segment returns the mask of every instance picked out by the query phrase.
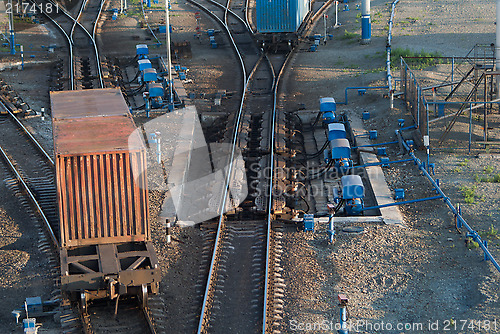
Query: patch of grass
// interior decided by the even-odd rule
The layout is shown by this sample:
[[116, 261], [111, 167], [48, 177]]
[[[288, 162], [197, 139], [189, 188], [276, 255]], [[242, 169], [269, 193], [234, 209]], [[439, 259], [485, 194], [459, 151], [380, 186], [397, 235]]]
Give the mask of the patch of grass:
[[467, 238], [466, 240], [466, 244], [467, 248], [471, 250], [471, 249], [475, 249], [479, 248], [479, 243], [475, 241], [471, 238]]
[[[391, 63], [396, 67], [399, 63], [400, 56], [404, 58], [408, 65], [415, 69], [423, 69], [438, 64], [443, 63], [443, 60], [434, 58], [435, 57], [440, 57], [443, 55], [438, 52], [429, 52], [422, 50], [419, 52], [415, 52], [407, 48], [396, 48], [391, 51]], [[407, 58], [409, 57], [418, 57], [416, 58]], [[423, 58], [417, 58], [421, 56]]]
[[495, 174], [497, 175], [489, 176], [483, 176], [479, 177], [479, 175], [476, 179], [476, 182], [480, 182], [495, 183], [500, 183], [500, 174]]
[[378, 73], [385, 71], [385, 67], [380, 67], [378, 68], [370, 69], [363, 72], [363, 74]]
[[490, 174], [494, 171], [494, 167], [492, 166], [486, 166], [488, 167], [484, 167], [484, 173], [489, 174]]
[[477, 188], [476, 185], [474, 185], [469, 187], [467, 186], [461, 186], [459, 189], [465, 199], [465, 202], [469, 204], [473, 204], [475, 200], [476, 194], [475, 192]]
[[359, 38], [359, 34], [353, 32], [349, 32], [346, 30], [344, 30], [344, 35], [341, 36], [341, 39], [346, 40], [354, 39], [355, 38]]
[[482, 238], [486, 238], [492, 240], [500, 240], [500, 237], [499, 230], [492, 225], [494, 224], [491, 224], [489, 229], [488, 229], [484, 231], [480, 231], [479, 233]]

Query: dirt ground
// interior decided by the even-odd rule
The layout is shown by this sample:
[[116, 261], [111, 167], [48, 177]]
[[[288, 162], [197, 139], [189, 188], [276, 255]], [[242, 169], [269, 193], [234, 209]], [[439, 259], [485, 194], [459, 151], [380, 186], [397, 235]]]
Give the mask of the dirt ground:
[[[457, 233], [452, 216], [441, 200], [402, 206], [405, 228], [365, 223], [365, 234], [352, 236], [340, 232], [334, 244], [328, 244], [324, 225], [314, 235], [291, 230], [284, 233], [283, 244], [286, 250], [283, 261], [285, 284], [285, 306], [281, 329], [285, 334], [309, 325], [338, 322], [337, 293], [344, 292], [349, 298], [350, 321], [359, 325], [351, 332], [366, 333], [443, 333], [448, 325], [452, 333], [500, 333], [498, 282], [500, 276], [492, 264], [482, 261], [482, 251], [465, 243], [465, 232]], [[315, 52], [308, 52], [307, 44], [295, 57], [289, 70], [284, 96], [284, 108], [288, 111], [300, 108], [317, 109], [319, 97], [332, 96], [338, 101], [345, 101], [345, 87], [385, 86], [385, 52], [390, 2], [373, 0], [371, 4], [372, 22], [372, 40], [368, 46], [358, 42], [360, 32], [359, 1], [349, 2], [349, 11], [342, 11], [343, 5], [339, 4], [339, 28], [333, 28], [334, 9], [328, 12], [328, 33], [334, 37]], [[439, 52], [446, 56], [463, 56], [476, 44], [494, 43], [494, 7], [490, 0], [467, 2], [452, 0], [426, 1], [409, 0], [398, 3], [395, 19], [393, 47]], [[500, 244], [493, 230], [500, 228], [498, 211], [499, 183], [488, 181], [498, 174], [498, 155], [488, 151], [474, 151], [473, 156], [457, 150], [443, 151], [433, 150], [431, 160], [436, 163], [436, 176], [453, 203], [461, 203], [466, 221], [475, 229], [489, 238], [491, 253], [500, 258]], [[198, 301], [195, 287], [202, 246], [198, 229], [174, 229], [174, 236], [183, 243], [165, 244], [163, 223], [155, 219], [162, 193], [152, 193], [150, 197], [154, 239], [164, 276], [161, 295], [165, 300], [167, 333], [192, 332]], [[211, 94], [219, 89], [234, 90], [236, 80], [230, 71], [236, 64], [227, 47], [211, 50], [204, 33], [201, 42], [193, 37], [195, 30], [194, 9], [185, 3], [172, 2], [174, 39], [191, 41], [193, 57], [180, 62], [189, 68], [188, 76], [194, 83], [185, 85], [188, 92]], [[18, 39], [25, 45], [32, 45], [33, 55], [22, 72], [15, 68], [0, 73], [0, 78], [11, 84], [36, 111], [49, 105], [48, 94], [43, 88], [48, 85], [48, 67], [29, 62], [57, 59], [57, 52], [51, 55], [40, 46], [56, 42], [58, 37], [45, 26], [35, 26], [18, 33]], [[355, 90], [348, 93], [349, 104], [338, 108], [351, 116], [370, 110], [371, 119], [364, 124], [367, 129], [378, 129], [380, 142], [393, 141], [398, 118], [404, 118], [407, 124], [413, 123], [401, 100], [396, 100], [394, 109], [390, 111], [386, 89], [370, 90], [360, 97]], [[23, 279], [36, 275], [36, 267], [26, 265], [26, 257], [44, 262], [20, 243], [15, 249], [3, 250], [23, 254], [17, 261], [10, 255], [4, 255], [0, 269], [4, 283], [0, 293], [12, 305], [4, 306], [4, 314], [33, 294], [38, 294], [37, 281]], [[143, 20], [138, 10], [132, 10], [128, 17], [121, 16], [115, 22], [109, 19], [102, 24], [101, 42], [108, 57], [133, 57], [136, 43], [154, 44], [154, 40], [138, 23]], [[405, 188], [408, 199], [433, 196], [432, 187], [410, 162], [384, 169], [390, 189]], [[20, 231], [15, 237], [21, 240], [24, 227], [19, 223], [18, 202], [1, 197], [0, 218], [2, 226], [10, 226], [7, 231]], [[26, 122], [48, 148], [52, 149], [50, 118], [31, 117]], [[213, 100], [199, 97], [195, 101], [199, 111], [212, 111]], [[217, 26], [202, 13], [202, 31]], [[402, 157], [397, 146], [387, 149], [391, 160]], [[231, 110], [236, 101], [224, 100], [221, 108]], [[152, 20], [161, 21], [161, 11], [146, 14]], [[330, 329], [318, 328], [307, 332], [336, 332]], [[13, 291], [11, 281], [25, 282]], [[29, 29], [45, 32], [34, 38]], [[396, 329], [397, 324], [410, 325], [402, 330]], [[108, 8], [118, 7], [119, 1], [113, 1]], [[2, 56], [4, 60], [16, 60], [15, 56]], [[324, 32], [321, 23], [315, 33]], [[160, 47], [152, 52], [165, 53]]]

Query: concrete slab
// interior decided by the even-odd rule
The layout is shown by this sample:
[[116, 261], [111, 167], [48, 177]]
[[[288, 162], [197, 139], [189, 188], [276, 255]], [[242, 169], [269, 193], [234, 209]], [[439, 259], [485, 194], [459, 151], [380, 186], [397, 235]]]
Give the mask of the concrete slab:
[[[388, 186], [383, 172], [381, 166], [372, 166], [365, 168], [366, 174], [370, 182], [376, 198], [377, 205], [389, 204], [394, 202], [392, 194]], [[366, 136], [359, 137], [359, 135], [365, 134], [367, 131], [364, 127], [361, 116], [350, 112], [349, 117], [352, 130], [355, 136], [357, 136], [357, 145], [365, 145], [370, 144], [370, 139]], [[403, 218], [398, 206], [393, 206], [380, 209], [384, 223], [391, 225], [403, 225]], [[374, 153], [360, 152], [360, 164], [376, 163], [380, 162], [377, 156]]]

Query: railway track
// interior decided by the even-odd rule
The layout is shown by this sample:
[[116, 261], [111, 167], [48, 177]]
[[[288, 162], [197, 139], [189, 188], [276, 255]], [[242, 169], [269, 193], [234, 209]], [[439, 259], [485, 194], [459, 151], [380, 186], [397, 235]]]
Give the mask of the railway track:
[[[242, 81], [242, 89], [240, 109], [229, 118], [229, 124], [234, 124], [226, 141], [233, 145], [233, 152], [237, 148], [242, 150], [246, 165], [249, 195], [236, 212], [220, 217], [215, 239], [198, 326], [197, 333], [215, 333], [227, 331], [244, 333], [257, 332], [265, 333], [280, 325], [272, 320], [279, 320], [282, 311], [283, 281], [280, 273], [279, 246], [279, 236], [272, 229], [274, 213], [282, 211], [285, 202], [281, 195], [281, 187], [275, 184], [275, 167], [284, 167], [286, 163], [275, 155], [277, 123], [284, 120], [277, 117], [277, 104], [278, 82], [289, 54], [276, 55], [270, 57], [257, 48], [253, 40], [253, 34], [247, 21], [246, 1], [230, 2], [223, 4], [213, 1], [202, 3], [192, 2], [213, 15], [226, 30], [241, 65]], [[226, 207], [227, 187], [226, 193], [221, 196], [223, 200], [221, 207]], [[231, 183], [230, 176], [226, 183]]]
[[[49, 235], [52, 242], [52, 253], [57, 271], [59, 266], [59, 227], [56, 197], [54, 162], [17, 118], [9, 110], [7, 115], [0, 116], [0, 122], [3, 130], [0, 139], [0, 154], [24, 192], [30, 199], [32, 204], [37, 210], [44, 224], [44, 229]], [[56, 90], [72, 90], [104, 87], [102, 71], [95, 36], [104, 1], [84, 0], [74, 19], [68, 11], [60, 6], [58, 12], [43, 12], [61, 32], [68, 41], [68, 57], [58, 64], [61, 78]], [[120, 303], [119, 308], [88, 305], [74, 305], [57, 287], [55, 294], [60, 295], [60, 319], [63, 333], [123, 333], [124, 327], [131, 333], [157, 333], [156, 326], [161, 327], [161, 317], [163, 317], [163, 301], [157, 297], [148, 298], [147, 303]], [[38, 3], [37, 8], [47, 8], [47, 3]], [[0, 105], [0, 108], [7, 110], [6, 105]], [[153, 317], [160, 319], [155, 324]], [[116, 317], [108, 315], [117, 313]], [[69, 66], [64, 66], [65, 61]]]
[[54, 167], [54, 163], [52, 159], [49, 155], [9, 109], [0, 101], [0, 107], [8, 114], [0, 116], [0, 124], [2, 128], [2, 133], [0, 137], [0, 147], [3, 158], [10, 166], [12, 172], [17, 173], [16, 177], [21, 183], [24, 182], [25, 191], [34, 203], [43, 221], [51, 240], [56, 248], [59, 246], [57, 237], [58, 233], [58, 220], [56, 204], [56, 196]]
[[[77, 8], [75, 15], [71, 13], [63, 7], [51, 1], [39, 1], [37, 0], [33, 2], [38, 10], [42, 12], [57, 28], [64, 37], [68, 46], [68, 54], [64, 61], [67, 65], [59, 69], [61, 78], [55, 89], [62, 90], [89, 89], [94, 88], [104, 88], [103, 72], [101, 66], [101, 61], [96, 40], [97, 27], [103, 8], [105, 0], [82, 0], [81, 6]], [[46, 8], [57, 8], [57, 10], [46, 10]]]
[[[0, 137], [0, 155], [3, 161], [20, 185], [21, 191], [26, 194], [37, 211], [43, 223], [43, 229], [47, 235], [47, 239], [52, 240], [51, 255], [57, 264], [59, 241], [58, 235], [59, 225], [57, 214], [54, 167], [53, 161], [50, 156], [15, 116], [1, 103], [0, 107], [8, 111], [7, 115], [0, 115], [0, 126], [2, 126], [2, 133]], [[137, 302], [137, 298], [120, 303], [117, 313], [117, 318], [113, 317], [116, 308], [100, 304], [95, 307], [85, 306], [86, 312], [81, 312], [83, 307], [74, 305], [61, 295], [60, 311], [61, 315], [61, 324], [64, 333], [123, 333], [123, 329], [127, 328], [129, 333], [158, 333], [153, 318], [161, 318], [163, 314], [163, 302], [160, 297], [153, 296], [148, 298], [146, 307]], [[62, 294], [59, 290], [57, 294]]]
[[[241, 65], [242, 89], [240, 109], [229, 118], [228, 125], [234, 124], [226, 141], [243, 151], [247, 173], [249, 195], [236, 211], [220, 217], [211, 258], [198, 325], [197, 333], [215, 333], [227, 331], [244, 333], [248, 332], [277, 333], [284, 329], [281, 323], [285, 283], [281, 275], [280, 257], [282, 250], [280, 240], [282, 232], [275, 219], [289, 219], [293, 214], [293, 208], [288, 207], [287, 199], [294, 196], [296, 186], [293, 180], [289, 180], [286, 174], [291, 154], [287, 144], [291, 136], [286, 126], [289, 115], [277, 112], [279, 107], [279, 83], [293, 52], [283, 54], [269, 54], [255, 47], [251, 25], [248, 0], [235, 0], [224, 3], [208, 0], [202, 3], [191, 1], [216, 19], [226, 31]], [[226, 187], [221, 207], [225, 207], [228, 187]], [[325, 2], [318, 12], [322, 11], [330, 2]], [[227, 185], [231, 182], [228, 176]]]

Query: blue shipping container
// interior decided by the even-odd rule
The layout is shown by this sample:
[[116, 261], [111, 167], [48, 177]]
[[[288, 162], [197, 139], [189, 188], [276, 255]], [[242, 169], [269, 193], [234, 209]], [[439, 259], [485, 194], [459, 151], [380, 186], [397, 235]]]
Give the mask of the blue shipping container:
[[260, 33], [289, 33], [296, 32], [310, 10], [310, 0], [256, 0], [256, 19], [257, 31]]

